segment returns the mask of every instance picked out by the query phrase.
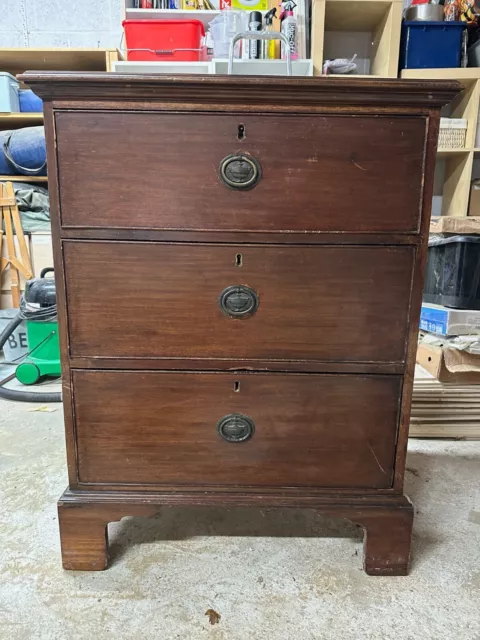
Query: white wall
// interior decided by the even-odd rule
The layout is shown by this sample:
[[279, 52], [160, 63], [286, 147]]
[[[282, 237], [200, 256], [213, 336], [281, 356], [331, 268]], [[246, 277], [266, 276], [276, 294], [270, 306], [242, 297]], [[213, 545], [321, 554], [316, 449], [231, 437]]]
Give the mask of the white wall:
[[67, 47], [114, 48], [120, 46], [122, 11], [122, 0], [0, 0], [0, 47]]

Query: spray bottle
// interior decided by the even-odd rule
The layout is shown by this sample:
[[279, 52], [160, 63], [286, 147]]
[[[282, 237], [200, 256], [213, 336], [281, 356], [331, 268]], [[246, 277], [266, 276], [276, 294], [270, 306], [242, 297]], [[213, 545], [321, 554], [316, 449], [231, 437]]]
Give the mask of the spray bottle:
[[[281, 3], [283, 10], [280, 17], [281, 21], [281, 31], [287, 38], [290, 44], [290, 49], [291, 59], [294, 60], [298, 59], [298, 24], [297, 20], [294, 16], [294, 8], [297, 6], [293, 0], [287, 0]], [[282, 42], [282, 59], [286, 58], [285, 46]]]
[[[263, 40], [262, 43], [262, 59], [276, 59], [276, 45], [275, 40]], [[276, 15], [277, 9], [274, 7], [266, 13], [264, 17], [265, 25], [264, 32], [270, 33], [274, 31], [273, 26], [273, 21]]]

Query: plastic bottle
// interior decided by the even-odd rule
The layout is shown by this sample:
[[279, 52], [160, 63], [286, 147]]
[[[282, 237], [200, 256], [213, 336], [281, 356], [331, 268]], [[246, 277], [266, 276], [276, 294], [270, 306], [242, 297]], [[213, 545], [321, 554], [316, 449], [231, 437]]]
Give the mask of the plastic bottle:
[[[275, 40], [263, 40], [262, 43], [262, 59], [276, 59], [276, 44]], [[264, 31], [268, 33], [273, 32], [273, 20], [276, 14], [276, 8], [274, 7], [269, 11], [265, 14], [264, 18], [265, 22], [265, 26]]]
[[[281, 31], [287, 38], [290, 44], [290, 49], [291, 59], [294, 60], [298, 59], [298, 24], [297, 20], [294, 16], [294, 8], [297, 6], [293, 0], [288, 0], [282, 3], [283, 11], [281, 15]], [[282, 59], [286, 58], [285, 45], [282, 41]]]

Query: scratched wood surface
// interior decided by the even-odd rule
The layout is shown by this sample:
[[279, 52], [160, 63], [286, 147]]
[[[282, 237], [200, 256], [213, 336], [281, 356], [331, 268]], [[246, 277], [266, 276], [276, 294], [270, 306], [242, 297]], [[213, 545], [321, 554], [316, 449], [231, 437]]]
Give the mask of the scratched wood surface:
[[[194, 115], [189, 114], [68, 112], [56, 114], [57, 151], [61, 167], [60, 178], [61, 220], [64, 227], [94, 227], [246, 231], [277, 231], [416, 232], [419, 226], [426, 119], [417, 117], [402, 118], [358, 116], [214, 115]], [[261, 166], [262, 178], [254, 189], [243, 192], [227, 189], [218, 178], [219, 165], [224, 158], [235, 153], [250, 154]], [[109, 163], [112, 147], [123, 162]], [[388, 178], [388, 191], [379, 188], [381, 181]], [[243, 137], [239, 140], [239, 126], [243, 126]]]
[[[312, 507], [321, 513], [351, 519], [365, 529], [365, 570], [372, 575], [405, 575], [409, 566], [413, 509], [403, 492], [405, 458], [440, 109], [463, 89], [458, 83], [384, 80], [213, 77], [123, 76], [119, 74], [60, 74], [41, 72], [22, 76], [44, 100], [63, 376], [69, 487], [58, 503], [63, 562], [66, 569], [99, 570], [108, 566], [107, 523], [127, 515], [153, 515], [162, 505]], [[249, 192], [230, 191], [218, 178], [219, 163], [228, 154], [241, 152], [260, 162], [262, 178]], [[224, 287], [242, 284], [258, 294], [258, 310], [242, 320], [222, 316], [217, 303]], [[247, 441], [227, 443], [218, 430], [224, 417], [238, 416], [230, 425], [233, 435], [250, 424]]]

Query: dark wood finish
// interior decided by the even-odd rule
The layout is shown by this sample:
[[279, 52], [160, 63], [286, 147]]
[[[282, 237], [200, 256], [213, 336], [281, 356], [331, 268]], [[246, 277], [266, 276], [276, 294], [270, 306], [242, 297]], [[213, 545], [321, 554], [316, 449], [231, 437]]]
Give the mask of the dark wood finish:
[[[85, 484], [96, 483], [179, 485], [353, 487], [386, 488], [391, 487], [395, 440], [397, 429], [401, 378], [396, 376], [361, 376], [241, 373], [227, 374], [214, 373], [102, 372], [73, 371], [79, 481]], [[215, 429], [221, 418], [231, 414], [247, 415], [255, 425], [254, 435], [245, 442], [225, 442]], [[349, 395], [349, 404], [343, 400]]]
[[[310, 247], [230, 245], [223, 246], [82, 242], [63, 242], [68, 305], [77, 311], [69, 316], [70, 351], [72, 356], [129, 357], [157, 357], [257, 359], [400, 362], [404, 361], [414, 249], [407, 247]], [[247, 285], [258, 294], [259, 307], [251, 317], [240, 319], [227, 316], [220, 310], [219, 295], [230, 285]]]
[[337, 78], [295, 78], [182, 75], [175, 76], [161, 75], [131, 75], [103, 73], [47, 72], [27, 72], [17, 77], [23, 82], [29, 85], [46, 101], [55, 101], [55, 107], [79, 108], [90, 100], [103, 101], [110, 100], [123, 106], [128, 101], [137, 104], [142, 102], [155, 103], [178, 103], [186, 105], [239, 105], [244, 110], [269, 111], [277, 105], [287, 109], [328, 105], [337, 109], [345, 104], [357, 111], [363, 107], [382, 107], [392, 111], [399, 107], [406, 107], [410, 113], [441, 107], [454, 99], [463, 87], [456, 81], [406, 80], [369, 78], [357, 79], [353, 77]]
[[[273, 231], [416, 232], [419, 224], [426, 119], [417, 117], [403, 118], [360, 116], [280, 116], [147, 113], [62, 112], [56, 115], [56, 138], [60, 165], [61, 211], [62, 226], [241, 231]], [[250, 190], [240, 192], [224, 186], [217, 173], [223, 158], [235, 153], [249, 154], [261, 164], [262, 176], [257, 186]], [[128, 165], [128, 181], [124, 161], [108, 165], [112, 146]], [[380, 176], [388, 177], [388, 193], [379, 188]], [[238, 140], [239, 123], [245, 127], [245, 139]], [[133, 132], [122, 136], [118, 132]]]
[[[400, 576], [407, 575], [409, 566], [413, 517], [413, 507], [405, 497], [390, 497], [368, 496], [344, 498], [333, 495], [324, 498], [315, 496], [290, 497], [283, 495], [262, 496], [255, 502], [251, 494], [231, 496], [229, 504], [234, 507], [257, 505], [263, 507], [302, 507], [313, 508], [325, 516], [348, 519], [364, 528], [364, 568], [367, 574]], [[108, 523], [119, 520], [127, 515], [142, 516], [153, 516], [163, 506], [217, 506], [224, 503], [223, 497], [211, 493], [193, 494], [175, 492], [166, 494], [123, 494], [117, 493], [112, 495], [66, 491], [59, 501], [58, 509], [62, 544], [63, 568], [73, 570], [102, 570], [108, 566]]]
[[154, 369], [204, 371], [216, 371], [220, 369], [228, 371], [241, 371], [312, 373], [404, 374], [405, 363], [389, 362], [343, 362], [333, 361], [329, 362], [312, 360], [263, 360], [253, 359], [233, 360], [229, 358], [194, 358], [166, 358], [162, 357], [146, 358], [113, 358], [91, 357], [70, 357], [70, 367], [86, 369], [135, 370], [143, 369], [150, 370]]
[[244, 242], [250, 244], [283, 243], [287, 240], [289, 244], [298, 245], [312, 244], [345, 245], [399, 245], [418, 246], [422, 241], [421, 235], [381, 233], [377, 234], [333, 232], [307, 232], [301, 233], [267, 232], [242, 232], [176, 231], [153, 229], [121, 229], [76, 227], [60, 229], [61, 237], [65, 239], [130, 241], [128, 240], [170, 242], [183, 242], [187, 237], [189, 242], [216, 243], [233, 243]]
[[[372, 575], [405, 575], [408, 566], [413, 510], [403, 493], [405, 456], [440, 107], [457, 95], [462, 86], [454, 82], [340, 79], [134, 76], [32, 73], [23, 77], [44, 99], [61, 344], [70, 489], [61, 497], [59, 508], [64, 566], [70, 569], [101, 569], [107, 565], [106, 524], [127, 515], [152, 515], [163, 505], [311, 507], [326, 515], [350, 519], [365, 528], [365, 570]], [[256, 151], [268, 168], [265, 178], [243, 201], [249, 204], [242, 209], [213, 187], [216, 165], [207, 179], [203, 163], [193, 161], [200, 148], [208, 153]], [[211, 316], [211, 334], [207, 330], [207, 315], [199, 291], [232, 284], [231, 273], [249, 273], [236, 283], [259, 287], [259, 310], [245, 321]], [[144, 206], [138, 138], [152, 159], [159, 132], [164, 132], [173, 167], [167, 175], [176, 192], [166, 190], [158, 171], [147, 185], [156, 198], [167, 192], [166, 207]], [[259, 425], [251, 439], [236, 444], [209, 437], [221, 407], [229, 417], [230, 435], [241, 437], [246, 422], [235, 417], [255, 412]], [[265, 307], [278, 314], [242, 343], [235, 329], [222, 333], [220, 320], [245, 326], [260, 319]], [[202, 122], [235, 123], [240, 116], [248, 124], [246, 140], [225, 144], [228, 126], [200, 127]], [[136, 306], [136, 328], [125, 328], [123, 343], [115, 324], [128, 299]], [[154, 307], [170, 320], [172, 339], [167, 345], [149, 313]], [[296, 302], [295, 314], [284, 301], [281, 315], [269, 295], [287, 292]], [[240, 268], [223, 262], [229, 251], [249, 258]], [[303, 135], [302, 123], [316, 122], [324, 136]], [[165, 126], [173, 121], [186, 124], [192, 158], [186, 153], [180, 125]], [[285, 179], [272, 187], [270, 181], [274, 158]], [[240, 382], [240, 391], [229, 390], [229, 403], [219, 381]], [[60, 138], [71, 145], [56, 151], [56, 119], [60, 124]], [[318, 162], [304, 167], [314, 141]], [[72, 132], [89, 139], [103, 163]], [[177, 175], [180, 161], [189, 169], [181, 186]], [[287, 185], [303, 186], [294, 203]], [[361, 317], [361, 328], [353, 326], [352, 303]], [[206, 455], [207, 443], [218, 453], [218, 464]], [[143, 345], [141, 353], [134, 353], [130, 343], [135, 338]], [[146, 458], [147, 464], [127, 462], [131, 455]], [[276, 127], [285, 122], [293, 124], [277, 136]], [[146, 349], [143, 333], [150, 332], [150, 351]], [[72, 227], [61, 227], [60, 200], [64, 218]], [[111, 318], [98, 304], [103, 295]], [[339, 327], [347, 327], [352, 336], [341, 337]], [[164, 454], [167, 450], [177, 459], [176, 467]], [[290, 320], [290, 333], [283, 324], [285, 312]], [[156, 135], [144, 133], [147, 120]], [[206, 384], [209, 392], [191, 393]], [[305, 311], [312, 306], [316, 323]], [[113, 135], [114, 123], [125, 125]], [[195, 303], [184, 304], [186, 292]], [[383, 323], [390, 323], [391, 339]], [[286, 440], [274, 437], [279, 430]], [[144, 163], [146, 177], [151, 165]]]
[[[430, 211], [434, 188], [434, 169], [425, 172], [424, 183], [422, 224], [421, 231], [424, 241], [417, 251], [415, 269], [412, 284], [411, 302], [404, 382], [401, 403], [401, 419], [396, 453], [395, 486], [399, 488], [403, 487], [403, 479], [406, 459], [414, 380], [416, 357], [424, 278], [428, 248], [427, 240], [429, 231]], [[438, 136], [440, 117], [439, 112], [432, 112], [429, 121], [426, 151], [426, 159], [427, 167], [434, 167], [436, 162], [436, 143]]]

